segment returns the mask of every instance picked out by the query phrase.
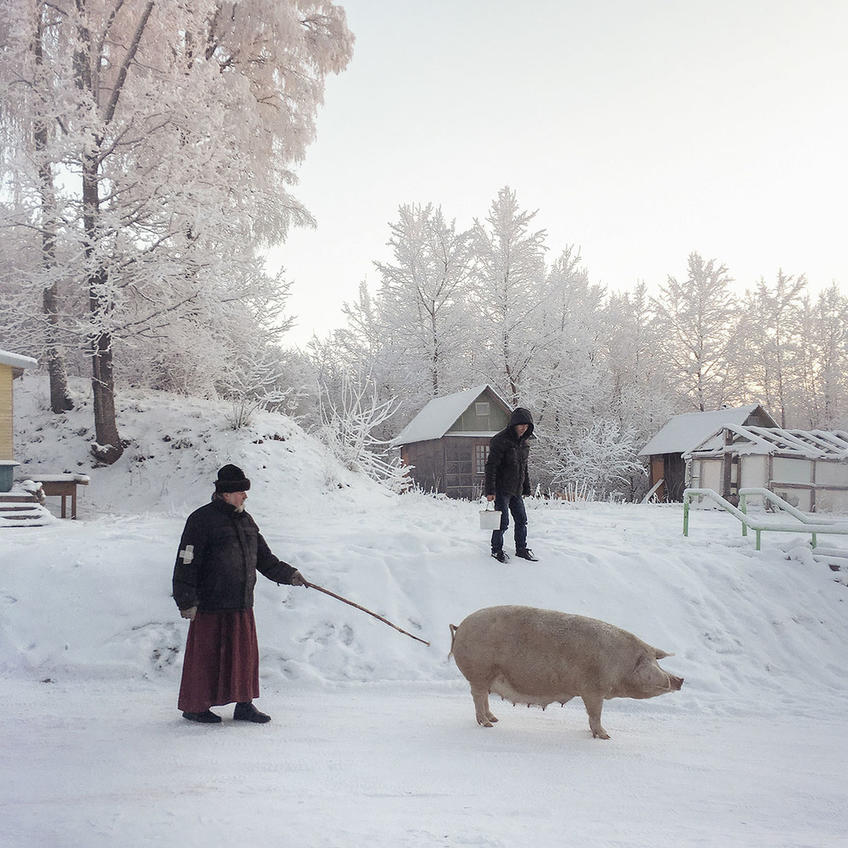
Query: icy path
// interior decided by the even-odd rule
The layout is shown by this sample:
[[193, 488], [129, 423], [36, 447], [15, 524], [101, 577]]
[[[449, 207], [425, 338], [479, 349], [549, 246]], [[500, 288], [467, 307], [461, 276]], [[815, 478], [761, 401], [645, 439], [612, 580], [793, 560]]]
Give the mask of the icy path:
[[848, 734], [845, 720], [681, 714], [662, 709], [662, 702], [608, 702], [604, 716], [612, 741], [591, 740], [582, 707], [576, 703], [545, 712], [493, 702], [501, 724], [485, 731], [474, 724], [471, 699], [463, 685], [354, 685], [330, 689], [266, 691], [260, 703], [275, 719], [267, 726], [233, 725], [229, 707], [218, 710], [227, 718], [221, 726], [196, 726], [182, 720], [172, 704], [176, 694], [162, 684], [85, 682], [72, 687], [5, 679], [0, 762], [0, 844], [35, 848], [260, 845], [325, 847], [412, 848], [427, 846], [723, 846], [817, 848], [848, 845], [845, 804]]

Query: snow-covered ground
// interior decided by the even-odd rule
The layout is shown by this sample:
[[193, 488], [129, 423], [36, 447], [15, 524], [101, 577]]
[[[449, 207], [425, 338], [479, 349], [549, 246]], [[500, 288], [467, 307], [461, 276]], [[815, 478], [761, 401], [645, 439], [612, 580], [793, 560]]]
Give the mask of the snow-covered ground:
[[[337, 466], [294, 422], [261, 414], [250, 429], [227, 432], [222, 405], [149, 394], [124, 400], [119, 424], [130, 445], [115, 467], [90, 469], [86, 449], [90, 410], [80, 408], [58, 422], [44, 412], [46, 388], [41, 377], [16, 382], [18, 458], [35, 472], [90, 472], [92, 485], [82, 490], [79, 521], [0, 531], [0, 679], [6, 696], [0, 724], [0, 844], [12, 846], [190, 846], [264, 844], [310, 846], [654, 846], [848, 846], [844, 801], [848, 758], [848, 594], [843, 575], [812, 559], [805, 538], [767, 533], [759, 554], [731, 517], [708, 510], [694, 513], [684, 540], [679, 506], [529, 503], [530, 540], [541, 562], [500, 565], [487, 556], [487, 534], [477, 528], [477, 506], [416, 495], [395, 496]], [[269, 725], [191, 725], [175, 710], [185, 626], [169, 596], [171, 571], [185, 515], [208, 499], [217, 466], [239, 464], [254, 481], [248, 504], [274, 551], [297, 566], [310, 580], [357, 601], [432, 643], [429, 648], [318, 592], [260, 582], [256, 607], [262, 663], [262, 708], [274, 717]], [[682, 691], [646, 701], [610, 700], [603, 710], [610, 741], [593, 740], [580, 700], [544, 711], [491, 701], [500, 723], [490, 730], [477, 727], [468, 686], [448, 656], [451, 624], [482, 606], [517, 602], [604, 618], [675, 654], [661, 664], [686, 679]]]

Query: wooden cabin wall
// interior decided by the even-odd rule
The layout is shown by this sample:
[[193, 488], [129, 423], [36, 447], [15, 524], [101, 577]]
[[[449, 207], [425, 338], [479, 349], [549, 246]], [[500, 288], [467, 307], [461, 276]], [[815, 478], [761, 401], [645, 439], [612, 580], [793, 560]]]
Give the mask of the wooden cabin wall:
[[[664, 479], [664, 459], [662, 455], [652, 455], [650, 458], [650, 484], [649, 488], [651, 488], [659, 481]], [[659, 487], [655, 493], [656, 500], [660, 502], [666, 500], [666, 487], [664, 481], [663, 484]]]
[[414, 482], [425, 491], [443, 493], [450, 497], [474, 500], [482, 496], [485, 479], [485, 461], [488, 455], [489, 437], [446, 437], [442, 439], [409, 444], [401, 447], [401, 457], [404, 463], [413, 467], [410, 475]]
[[484, 393], [468, 407], [451, 427], [447, 434], [458, 432], [486, 432], [495, 433], [507, 427], [511, 413], [503, 408], [502, 404], [492, 395]]
[[401, 455], [404, 463], [413, 467], [410, 475], [417, 485], [427, 492], [444, 492], [444, 451], [441, 439], [417, 442], [403, 446]]
[[0, 364], [0, 460], [14, 460], [13, 439], [13, 370], [11, 366]]
[[765, 411], [759, 407], [744, 420], [744, 426], [756, 426], [768, 428], [772, 427], [771, 421], [769, 420]]

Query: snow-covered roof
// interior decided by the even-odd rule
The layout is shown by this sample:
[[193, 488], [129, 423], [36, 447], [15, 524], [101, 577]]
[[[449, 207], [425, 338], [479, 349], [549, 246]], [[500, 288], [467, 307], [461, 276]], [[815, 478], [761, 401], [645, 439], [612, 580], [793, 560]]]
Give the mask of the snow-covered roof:
[[756, 403], [744, 406], [728, 408], [706, 412], [685, 413], [672, 417], [657, 434], [653, 436], [640, 452], [640, 456], [674, 453], [683, 453], [693, 449], [726, 425], [743, 425], [750, 415], [759, 408]]
[[825, 459], [848, 460], [848, 431], [838, 430], [833, 431], [768, 428], [756, 426], [726, 425], [709, 436], [689, 451], [687, 455], [696, 453], [701, 456], [708, 455], [720, 455], [724, 450], [724, 430], [729, 429], [734, 435], [731, 449], [734, 454], [775, 454], [812, 459]]
[[[430, 400], [423, 408], [403, 429], [391, 442], [395, 446], [442, 438], [469, 406], [488, 389], [503, 403], [506, 410], [511, 408], [490, 385], [484, 384], [459, 392]], [[494, 435], [489, 433], [484, 435]]]
[[27, 368], [32, 368], [37, 366], [37, 360], [33, 358], [0, 350], [0, 364], [22, 369]]

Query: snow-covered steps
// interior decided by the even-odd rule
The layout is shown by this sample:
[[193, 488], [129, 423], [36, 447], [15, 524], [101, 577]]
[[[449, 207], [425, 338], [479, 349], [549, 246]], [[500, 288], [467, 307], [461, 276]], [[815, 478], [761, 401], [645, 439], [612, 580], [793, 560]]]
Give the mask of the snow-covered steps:
[[14, 492], [0, 494], [0, 528], [9, 527], [41, 526], [52, 522], [56, 520], [48, 510], [40, 504], [34, 495], [27, 493], [22, 493]]

